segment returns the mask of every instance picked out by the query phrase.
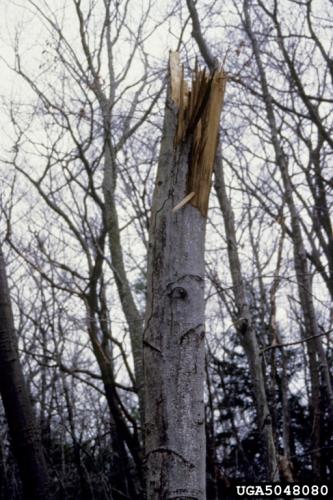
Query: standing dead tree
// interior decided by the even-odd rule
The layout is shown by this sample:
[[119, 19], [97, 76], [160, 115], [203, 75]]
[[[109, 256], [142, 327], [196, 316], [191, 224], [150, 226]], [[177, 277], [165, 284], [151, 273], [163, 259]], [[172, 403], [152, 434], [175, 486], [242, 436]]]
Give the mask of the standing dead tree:
[[179, 53], [170, 53], [170, 78], [165, 113], [159, 162], [152, 209], [148, 262], [147, 306], [143, 344], [144, 350], [145, 393], [145, 435], [147, 475], [147, 499], [188, 497], [200, 499], [205, 498], [205, 431], [203, 391], [204, 379], [204, 253], [206, 220], [212, 173], [216, 149], [220, 116], [225, 88], [226, 77], [222, 70], [216, 70], [209, 75], [195, 66], [191, 90], [184, 79], [184, 71], [179, 62]]

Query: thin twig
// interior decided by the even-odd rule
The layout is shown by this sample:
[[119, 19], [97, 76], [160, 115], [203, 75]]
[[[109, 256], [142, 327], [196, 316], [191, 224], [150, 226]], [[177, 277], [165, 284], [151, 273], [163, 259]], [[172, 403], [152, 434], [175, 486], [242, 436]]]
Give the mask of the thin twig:
[[333, 332], [333, 329], [327, 331], [320, 334], [307, 337], [307, 338], [292, 342], [280, 344], [276, 344], [270, 345], [264, 348], [260, 351], [260, 355], [261, 355], [268, 351], [272, 349], [278, 348], [282, 348], [304, 343], [315, 338], [321, 337], [329, 334]]

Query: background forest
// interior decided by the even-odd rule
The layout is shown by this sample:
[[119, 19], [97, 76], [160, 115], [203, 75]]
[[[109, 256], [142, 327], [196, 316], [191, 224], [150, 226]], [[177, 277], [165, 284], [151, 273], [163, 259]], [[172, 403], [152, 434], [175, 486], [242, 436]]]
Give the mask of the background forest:
[[[6, 269], [21, 363], [40, 432], [53, 489], [59, 499], [142, 499], [144, 466], [141, 429], [143, 386], [142, 349], [146, 295], [147, 252], [151, 205], [163, 123], [169, 49], [179, 50], [188, 79], [196, 61], [212, 70], [219, 61], [228, 75], [207, 223], [205, 295], [206, 311], [205, 406], [207, 499], [217, 500], [230, 479], [324, 481], [333, 476], [333, 389], [332, 385], [333, 281], [333, 166], [333, 106], [332, 0], [183, 0], [179, 2], [144, 0], [25, 0], [19, 3], [1, 0], [1, 66], [0, 227], [2, 272]], [[0, 499], [21, 499], [22, 488], [11, 445], [4, 409], [0, 410]], [[0, 338], [0, 348], [6, 350], [5, 338]]]

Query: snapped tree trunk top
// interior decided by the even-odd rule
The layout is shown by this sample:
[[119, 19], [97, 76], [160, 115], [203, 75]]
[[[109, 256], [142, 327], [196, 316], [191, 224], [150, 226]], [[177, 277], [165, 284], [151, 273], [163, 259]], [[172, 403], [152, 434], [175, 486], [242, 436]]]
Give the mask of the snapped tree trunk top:
[[169, 64], [171, 92], [171, 97], [178, 109], [178, 120], [175, 138], [175, 145], [180, 144], [192, 135], [193, 139], [190, 150], [187, 189], [188, 200], [194, 207], [198, 208], [203, 216], [207, 216], [209, 196], [214, 162], [218, 140], [219, 121], [224, 99], [225, 87], [227, 77], [223, 69], [216, 69], [212, 75], [206, 73], [206, 69], [199, 69], [196, 61], [192, 79], [192, 88], [190, 88], [184, 78], [184, 69], [180, 62], [178, 52], [170, 52]]

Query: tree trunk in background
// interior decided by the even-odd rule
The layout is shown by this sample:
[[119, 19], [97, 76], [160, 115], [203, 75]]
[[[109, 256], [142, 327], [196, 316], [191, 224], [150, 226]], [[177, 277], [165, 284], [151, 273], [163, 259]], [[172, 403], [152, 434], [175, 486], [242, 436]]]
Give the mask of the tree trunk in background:
[[[221, 155], [219, 146], [215, 167], [215, 187], [224, 222], [227, 244], [228, 257], [235, 301], [237, 308], [237, 315], [233, 318], [240, 341], [246, 355], [249, 365], [253, 390], [253, 395], [256, 405], [259, 434], [262, 438], [267, 472], [267, 479], [274, 481], [279, 480], [279, 472], [276, 447], [275, 446], [271, 415], [269, 410], [267, 393], [265, 385], [265, 377], [257, 339], [246, 294], [237, 244], [235, 223], [231, 204], [226, 189]], [[215, 68], [216, 62], [201, 32], [200, 24], [195, 5], [191, 0], [187, 0], [187, 5], [191, 16], [193, 27], [192, 33], [204, 59], [211, 71]]]
[[112, 112], [115, 101], [115, 90], [118, 84], [115, 76], [113, 62], [111, 27], [112, 22], [111, 1], [105, 1], [105, 15], [106, 51], [108, 59], [108, 65], [110, 84], [107, 90], [100, 77], [100, 68], [95, 63], [95, 58], [89, 47], [89, 37], [87, 36], [83, 13], [80, 2], [74, 2], [80, 27], [81, 42], [89, 70], [94, 80], [93, 90], [99, 105], [102, 116], [104, 148], [103, 152], [104, 164], [104, 172], [102, 186], [104, 201], [104, 225], [108, 235], [112, 269], [122, 308], [129, 330], [134, 366], [136, 389], [138, 394], [140, 415], [142, 425], [144, 421], [142, 347], [143, 319], [136, 305], [133, 293], [131, 289], [127, 274], [120, 234], [119, 219], [115, 201], [115, 195], [117, 178], [116, 151], [112, 141], [113, 134], [112, 130], [113, 122]]
[[227, 246], [230, 271], [232, 279], [233, 289], [238, 315], [234, 319], [235, 324], [238, 336], [247, 358], [249, 365], [253, 390], [253, 394], [256, 405], [259, 435], [261, 435], [267, 471], [267, 479], [274, 481], [279, 481], [279, 471], [276, 447], [275, 445], [271, 414], [268, 403], [268, 397], [265, 384], [265, 377], [257, 337], [253, 325], [252, 317], [245, 291], [245, 286], [242, 274], [241, 265], [238, 253], [235, 224], [231, 205], [227, 195], [224, 179], [222, 160], [218, 157], [215, 170], [216, 191], [223, 217], [227, 240]]
[[28, 500], [47, 500], [51, 497], [48, 473], [43, 452], [40, 436], [37, 429], [32, 407], [19, 359], [15, 331], [3, 254], [0, 248], [0, 389], [9, 428], [14, 455], [18, 463], [24, 491], [24, 497]]
[[225, 81], [224, 73], [220, 71], [208, 77], [196, 68], [191, 93], [187, 88], [177, 53], [170, 53], [170, 83], [168, 91], [159, 163], [153, 202], [148, 260], [148, 290], [145, 331], [143, 340], [145, 381], [145, 436], [147, 475], [147, 500], [166, 498], [186, 498], [205, 499], [205, 423], [203, 394], [204, 380], [204, 338], [205, 334], [204, 317], [204, 255], [206, 216]]
[[[95, 312], [93, 302], [90, 296], [91, 302], [87, 308], [88, 328], [89, 335], [93, 349], [101, 374], [108, 406], [110, 413], [110, 433], [112, 441], [112, 471], [113, 477], [111, 483], [111, 487], [118, 491], [121, 495], [126, 496], [134, 500], [139, 498], [139, 491], [143, 485], [142, 469], [141, 448], [139, 438], [136, 432], [132, 433], [127, 423], [124, 419], [121, 410], [120, 399], [116, 389], [112, 360], [110, 355], [104, 350], [98, 339], [98, 328], [95, 319]], [[139, 485], [135, 485], [129, 472], [130, 465], [127, 452], [127, 448], [131, 454], [136, 467]]]
[[[312, 466], [315, 479], [319, 480], [321, 476], [320, 453], [321, 441], [320, 437], [321, 405], [320, 399], [321, 385], [327, 394], [328, 406], [331, 417], [333, 413], [333, 390], [326, 357], [319, 334], [312, 294], [312, 286], [298, 213], [293, 194], [293, 185], [288, 170], [288, 159], [281, 145], [278, 135], [278, 127], [276, 122], [274, 110], [264, 67], [262, 63], [259, 45], [252, 29], [248, 0], [244, 0], [244, 26], [252, 45], [256, 62], [258, 68], [261, 87], [271, 134], [271, 139], [275, 154], [276, 163], [280, 170], [285, 192], [285, 199], [288, 206], [293, 234], [292, 239], [296, 277], [304, 324], [304, 328], [301, 329], [305, 338], [309, 338], [307, 345], [311, 386], [311, 399], [310, 404], [312, 416]], [[320, 375], [322, 373], [322, 382]]]

